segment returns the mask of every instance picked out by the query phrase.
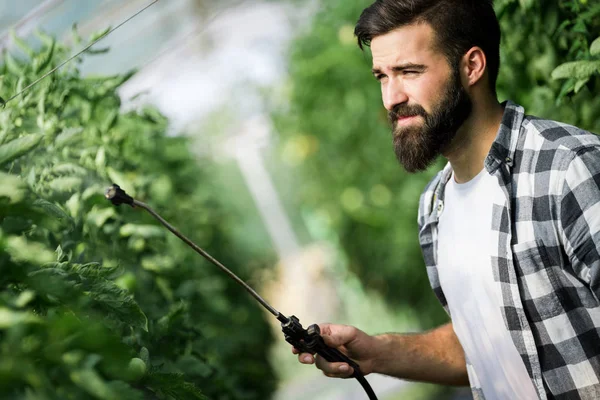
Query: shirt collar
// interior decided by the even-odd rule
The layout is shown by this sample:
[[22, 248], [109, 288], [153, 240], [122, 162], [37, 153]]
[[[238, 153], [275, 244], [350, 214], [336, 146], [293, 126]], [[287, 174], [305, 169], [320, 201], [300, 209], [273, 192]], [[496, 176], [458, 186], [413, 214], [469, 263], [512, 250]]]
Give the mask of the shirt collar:
[[519, 134], [524, 117], [524, 111], [523, 107], [509, 100], [502, 103], [504, 110], [504, 114], [496, 137], [484, 162], [486, 169], [491, 173], [503, 163], [509, 167], [513, 167], [514, 155], [516, 150]]

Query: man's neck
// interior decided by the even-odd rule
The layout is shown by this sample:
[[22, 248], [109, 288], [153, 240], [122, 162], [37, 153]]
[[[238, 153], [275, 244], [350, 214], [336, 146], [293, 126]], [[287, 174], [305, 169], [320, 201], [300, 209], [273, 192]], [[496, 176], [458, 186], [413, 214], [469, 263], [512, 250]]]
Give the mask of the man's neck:
[[447, 150], [443, 154], [449, 161], [452, 167], [454, 174], [454, 178], [457, 183], [463, 183], [467, 182], [477, 175], [482, 169], [484, 165], [484, 161], [490, 150], [491, 146], [497, 135], [504, 111], [503, 106], [494, 99], [487, 102], [478, 102], [479, 106], [476, 106], [477, 102], [473, 101], [473, 109], [470, 116], [461, 127]]

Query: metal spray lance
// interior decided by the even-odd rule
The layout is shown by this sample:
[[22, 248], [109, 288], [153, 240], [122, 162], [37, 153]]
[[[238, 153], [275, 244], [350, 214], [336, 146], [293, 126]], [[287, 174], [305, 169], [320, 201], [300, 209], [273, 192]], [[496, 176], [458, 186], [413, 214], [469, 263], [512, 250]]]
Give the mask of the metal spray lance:
[[254, 290], [230, 270], [181, 233], [146, 204], [137, 200], [130, 196], [117, 185], [113, 185], [106, 189], [105, 197], [117, 206], [124, 204], [144, 209], [170, 231], [207, 260], [218, 267], [247, 291], [266, 309], [280, 321], [286, 341], [302, 352], [317, 354], [330, 362], [344, 362], [350, 365], [354, 371], [352, 377], [357, 379], [364, 389], [370, 400], [377, 400], [376, 395], [362, 373], [358, 364], [338, 350], [325, 344], [318, 325], [312, 324], [305, 330], [296, 316], [287, 317], [275, 309]]

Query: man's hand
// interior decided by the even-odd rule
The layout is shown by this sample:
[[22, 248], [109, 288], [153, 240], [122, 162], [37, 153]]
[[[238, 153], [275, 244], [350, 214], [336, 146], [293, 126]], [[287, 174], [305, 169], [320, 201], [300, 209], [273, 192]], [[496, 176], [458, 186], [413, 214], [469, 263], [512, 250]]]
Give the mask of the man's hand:
[[[375, 364], [378, 347], [377, 338], [369, 335], [362, 331], [354, 327], [345, 325], [325, 324], [319, 325], [324, 342], [331, 347], [336, 348], [345, 354], [359, 365], [362, 373], [366, 375], [372, 372]], [[354, 371], [347, 363], [339, 362], [335, 362], [331, 363], [321, 357], [307, 353], [300, 353], [296, 348], [292, 348], [292, 352], [299, 355], [299, 361], [304, 364], [313, 364], [316, 360], [316, 365], [327, 377], [350, 378]]]
[[[371, 336], [352, 326], [328, 324], [320, 324], [321, 334], [326, 344], [339, 350], [357, 363], [360, 367], [363, 374], [378, 373], [403, 379], [427, 382], [448, 385], [456, 385], [461, 386], [469, 384], [465, 358], [463, 349], [454, 332], [452, 324], [449, 323], [424, 333], [400, 334], [389, 333], [375, 336]], [[293, 353], [298, 354], [300, 362], [304, 364], [312, 364], [316, 362], [316, 366], [328, 377], [346, 378], [351, 377], [353, 370], [348, 364], [339, 362], [331, 363], [318, 356], [306, 353], [299, 354], [298, 350], [293, 348]]]

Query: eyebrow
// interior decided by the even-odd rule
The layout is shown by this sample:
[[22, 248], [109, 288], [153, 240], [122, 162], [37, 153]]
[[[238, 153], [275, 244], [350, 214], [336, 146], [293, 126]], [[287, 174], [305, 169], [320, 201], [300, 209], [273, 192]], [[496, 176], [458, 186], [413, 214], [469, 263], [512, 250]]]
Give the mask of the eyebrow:
[[[419, 72], [422, 72], [426, 70], [427, 66], [422, 64], [407, 63], [403, 64], [402, 64], [392, 67], [392, 71], [397, 72], [402, 72], [405, 70], [415, 70]], [[374, 67], [372, 70], [372, 74], [375, 76], [382, 73], [381, 69]]]

